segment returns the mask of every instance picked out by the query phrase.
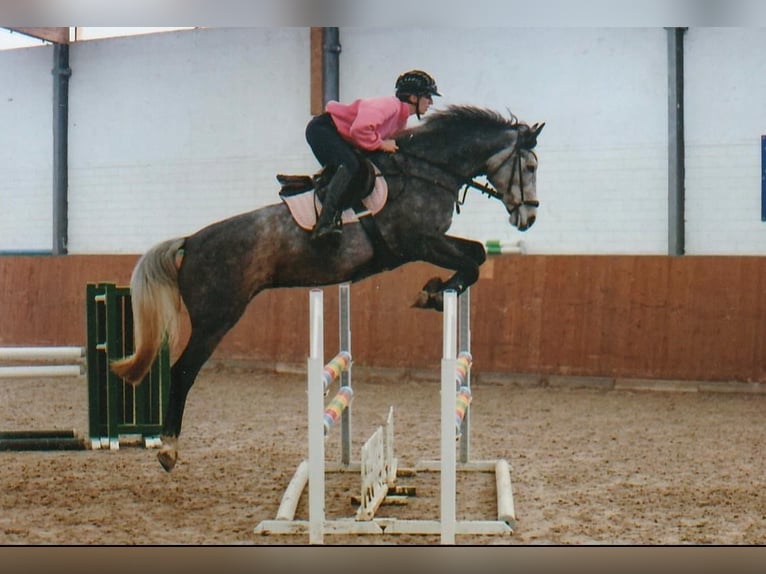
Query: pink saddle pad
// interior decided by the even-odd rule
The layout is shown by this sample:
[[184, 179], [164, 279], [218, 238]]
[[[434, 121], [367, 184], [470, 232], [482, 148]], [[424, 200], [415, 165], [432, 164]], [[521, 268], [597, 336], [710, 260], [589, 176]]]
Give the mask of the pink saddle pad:
[[[316, 224], [318, 215], [321, 211], [321, 204], [313, 189], [304, 193], [282, 198], [288, 207], [292, 216], [300, 227], [306, 230], [312, 230]], [[371, 215], [377, 214], [385, 205], [388, 193], [387, 184], [377, 167], [373, 165], [375, 176], [375, 184], [369, 195], [362, 199], [362, 203]], [[342, 220], [344, 224], [359, 222], [359, 215], [349, 208], [342, 212]], [[367, 215], [363, 212], [362, 216]]]

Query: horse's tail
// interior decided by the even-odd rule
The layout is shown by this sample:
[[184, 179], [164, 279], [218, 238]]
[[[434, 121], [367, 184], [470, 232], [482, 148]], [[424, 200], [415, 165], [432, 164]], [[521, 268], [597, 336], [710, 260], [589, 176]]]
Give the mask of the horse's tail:
[[176, 340], [179, 325], [180, 295], [178, 284], [178, 262], [185, 239], [175, 238], [155, 245], [140, 258], [132, 273], [130, 285], [133, 313], [134, 335], [134, 354], [112, 362], [110, 367], [114, 373], [134, 384], [142, 380], [156, 358], [166, 333], [171, 345]]

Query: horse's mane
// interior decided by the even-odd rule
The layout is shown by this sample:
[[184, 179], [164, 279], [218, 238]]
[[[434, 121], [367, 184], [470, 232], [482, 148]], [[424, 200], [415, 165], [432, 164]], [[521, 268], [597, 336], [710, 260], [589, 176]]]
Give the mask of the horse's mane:
[[422, 125], [426, 129], [430, 127], [435, 128], [442, 126], [448, 126], [452, 129], [459, 129], [463, 126], [469, 125], [475, 127], [498, 129], [517, 129], [520, 125], [517, 118], [512, 114], [509, 119], [494, 110], [468, 105], [451, 105], [444, 109], [435, 111], [425, 117]]
[[[510, 117], [506, 117], [493, 110], [469, 105], [451, 105], [444, 109], [431, 112], [425, 117], [420, 125], [405, 130], [403, 134], [412, 137], [420, 135], [426, 136], [435, 134], [448, 139], [453, 139], [455, 135], [464, 133], [468, 130], [493, 131], [515, 130], [519, 132], [519, 137], [523, 139], [530, 130], [528, 125], [519, 121], [510, 111]], [[532, 141], [528, 142], [533, 146]], [[526, 147], [522, 142], [522, 147]]]

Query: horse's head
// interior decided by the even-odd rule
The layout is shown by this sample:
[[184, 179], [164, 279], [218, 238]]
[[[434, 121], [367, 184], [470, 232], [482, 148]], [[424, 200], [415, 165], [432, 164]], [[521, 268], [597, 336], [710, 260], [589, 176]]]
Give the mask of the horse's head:
[[[397, 139], [402, 154], [425, 164], [425, 171], [435, 170], [443, 175], [432, 179], [433, 175], [421, 176], [424, 180], [433, 181], [440, 187], [450, 189], [440, 182], [444, 175], [451, 176], [455, 181], [480, 190], [490, 196], [502, 200], [510, 217], [510, 223], [522, 231], [528, 230], [535, 221], [538, 204], [536, 188], [537, 155], [532, 151], [545, 123], [536, 123], [531, 126], [519, 122], [512, 113], [509, 119], [491, 110], [469, 106], [450, 106], [446, 109], [432, 112], [421, 125], [406, 131]], [[474, 177], [485, 174], [490, 185], [477, 182]]]
[[510, 145], [494, 154], [487, 160], [486, 169], [487, 178], [494, 187], [507, 210], [510, 223], [522, 231], [526, 231], [534, 224], [539, 203], [536, 190], [536, 175], [538, 162], [536, 154], [532, 150], [536, 144], [537, 138], [545, 124], [536, 123], [532, 126], [520, 125], [518, 132]]

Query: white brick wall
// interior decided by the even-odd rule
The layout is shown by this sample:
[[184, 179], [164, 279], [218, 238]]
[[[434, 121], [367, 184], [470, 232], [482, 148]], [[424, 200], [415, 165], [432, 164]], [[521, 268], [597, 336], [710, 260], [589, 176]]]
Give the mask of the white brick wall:
[[50, 250], [52, 242], [52, 76], [53, 50], [49, 47], [37, 47], [0, 52], [0, 251], [27, 251]]
[[[318, 167], [303, 137], [310, 114], [309, 32], [308, 28], [248, 28], [188, 31], [84, 42], [71, 45], [70, 117], [69, 248], [72, 253], [138, 253], [163, 238], [192, 232], [218, 219], [277, 201], [276, 172], [311, 173]], [[341, 100], [390, 92], [398, 72], [418, 66], [434, 73], [444, 96], [435, 105], [462, 103], [512, 111], [525, 122], [547, 121], [539, 142], [538, 194], [542, 203], [536, 225], [524, 235], [509, 227], [503, 207], [472, 190], [451, 231], [478, 239], [523, 239], [528, 253], [667, 253], [667, 32], [661, 28], [341, 28]], [[693, 28], [686, 33], [686, 245], [688, 254], [763, 254], [766, 249], [766, 224], [760, 221], [760, 135], [766, 131], [765, 29]], [[50, 249], [52, 233], [51, 47], [40, 47], [0, 52], [0, 251]]]
[[[492, 239], [523, 240], [528, 253], [665, 253], [667, 238], [667, 78], [666, 33], [663, 29], [511, 28], [488, 28], [470, 31], [454, 29], [408, 29], [406, 34], [393, 34], [390, 29], [341, 29], [342, 59], [341, 94], [348, 99], [390, 90], [397, 73], [411, 67], [421, 67], [433, 73], [444, 97], [435, 99], [436, 108], [452, 104], [476, 104], [505, 113], [508, 107], [523, 122], [547, 121], [539, 140], [538, 196], [542, 204], [534, 228], [523, 234], [510, 227], [503, 207], [470, 191], [468, 202], [453, 222], [452, 233], [483, 240]], [[379, 61], [380, 46], [386, 46], [387, 60]]]
[[254, 29], [202, 30], [87, 42], [72, 46], [70, 60], [74, 71], [71, 88], [70, 208], [70, 252], [141, 252], [155, 242], [171, 236], [186, 234], [219, 219], [279, 200], [276, 172], [316, 170], [317, 166], [302, 134], [309, 117], [309, 29]]
[[688, 254], [719, 254], [766, 255], [766, 222], [761, 222], [761, 135], [766, 133], [766, 49], [766, 30], [762, 28], [692, 28], [686, 34], [686, 149], [687, 153], [686, 186], [686, 245]]

